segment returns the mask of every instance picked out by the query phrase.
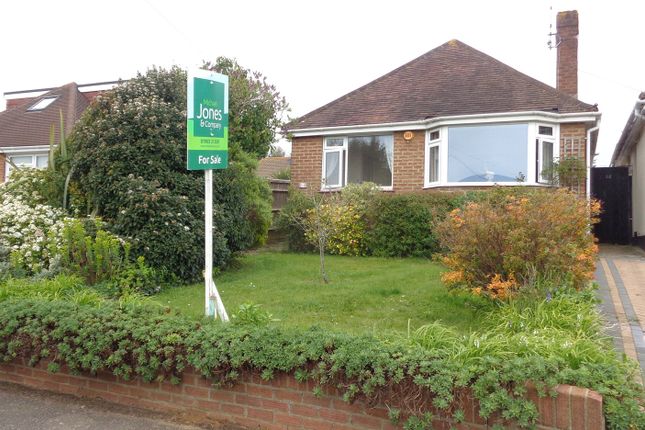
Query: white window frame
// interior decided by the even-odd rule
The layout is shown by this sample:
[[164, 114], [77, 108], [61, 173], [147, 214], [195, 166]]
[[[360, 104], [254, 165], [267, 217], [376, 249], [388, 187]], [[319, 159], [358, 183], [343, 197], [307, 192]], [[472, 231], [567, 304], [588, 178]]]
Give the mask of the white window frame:
[[[493, 185], [506, 186], [546, 186], [551, 185], [542, 180], [540, 173], [542, 168], [541, 155], [542, 147], [539, 143], [539, 153], [536, 153], [536, 141], [547, 141], [553, 143], [554, 162], [559, 157], [559, 138], [560, 128], [558, 123], [519, 120], [517, 121], [487, 121], [462, 123], [455, 122], [439, 127], [433, 127], [426, 130], [426, 138], [424, 160], [424, 188], [447, 187], [484, 187]], [[526, 173], [524, 182], [448, 182], [448, 162], [447, 149], [449, 145], [449, 128], [470, 125], [474, 126], [501, 125], [505, 124], [528, 124]], [[439, 145], [439, 182], [429, 182], [429, 148], [435, 145]], [[554, 132], [551, 136], [539, 134], [539, 126], [551, 127]], [[434, 131], [440, 131], [439, 139], [431, 141], [429, 134]]]
[[48, 157], [48, 153], [21, 153], [5, 154], [6, 159], [5, 162], [5, 175], [4, 179], [6, 182], [9, 178], [10, 174], [14, 167], [9, 163], [9, 159], [16, 157], [31, 157], [31, 163], [27, 165], [22, 165], [21, 167], [37, 168], [37, 157]]
[[[543, 177], [542, 173], [544, 169], [543, 150], [544, 143], [552, 143], [552, 164], [559, 158], [559, 139], [556, 139], [556, 125], [552, 124], [536, 123], [535, 144], [536, 152], [535, 156], [536, 160], [535, 164], [537, 169], [535, 176], [537, 184], [550, 185], [550, 181], [545, 177]], [[552, 135], [540, 134], [539, 129], [541, 127], [550, 127], [552, 130]]]
[[[347, 185], [348, 172], [349, 168], [348, 162], [349, 144], [349, 139], [355, 137], [384, 136], [391, 136], [393, 145], [392, 150], [392, 159], [391, 186], [378, 186], [382, 191], [392, 191], [394, 187], [394, 149], [395, 141], [393, 133], [361, 133], [361, 134], [341, 136], [325, 136], [323, 139], [323, 152], [321, 178], [321, 191], [329, 191], [341, 189]], [[326, 179], [326, 164], [327, 154], [333, 152], [339, 152], [339, 162], [341, 163], [339, 167], [339, 185], [330, 186], [325, 183]], [[343, 145], [327, 147], [327, 141], [333, 139], [343, 139]]]
[[[444, 128], [434, 128], [426, 131], [426, 139], [424, 163], [424, 183], [425, 187], [430, 187], [438, 185], [443, 181], [442, 174], [445, 170], [443, 163], [443, 158], [442, 154], [443, 150], [442, 140], [445, 131]], [[438, 153], [439, 163], [436, 181], [430, 181], [430, 150], [436, 147], [438, 148]], [[439, 137], [436, 139], [432, 139], [431, 135], [435, 132], [439, 132]]]
[[[347, 137], [330, 136], [323, 139], [323, 153], [321, 183], [321, 190], [329, 190], [340, 189], [346, 184], [347, 178], [347, 174], [346, 170], [348, 139]], [[339, 153], [339, 168], [338, 185], [330, 185], [326, 184], [326, 174], [327, 154], [331, 153]], [[338, 140], [342, 139], [343, 143], [339, 146], [327, 146], [327, 140]]]

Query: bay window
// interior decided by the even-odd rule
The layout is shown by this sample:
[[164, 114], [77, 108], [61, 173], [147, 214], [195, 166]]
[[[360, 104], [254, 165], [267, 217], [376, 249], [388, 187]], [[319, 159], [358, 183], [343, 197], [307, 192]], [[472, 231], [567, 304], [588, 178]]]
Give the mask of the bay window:
[[498, 184], [506, 185], [523, 184], [534, 185], [551, 183], [554, 161], [559, 156], [558, 125], [546, 125], [533, 122], [521, 123], [491, 123], [446, 125], [441, 127], [430, 129], [426, 132], [425, 160], [425, 187], [444, 186], [474, 186]]
[[393, 182], [393, 135], [371, 135], [369, 136], [327, 137], [324, 142], [322, 189], [330, 189], [342, 187], [349, 183], [373, 182], [385, 189], [391, 189]]
[[528, 124], [504, 124], [502, 125], [486, 125], [450, 127], [448, 131], [448, 167], [448, 182], [452, 183], [461, 182], [473, 183], [500, 182], [522, 182], [526, 179], [527, 167], [527, 150]]

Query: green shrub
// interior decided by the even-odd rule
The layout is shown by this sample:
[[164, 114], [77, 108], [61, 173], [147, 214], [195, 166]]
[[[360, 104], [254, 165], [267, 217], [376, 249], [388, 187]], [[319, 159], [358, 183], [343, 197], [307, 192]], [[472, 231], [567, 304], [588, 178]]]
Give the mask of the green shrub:
[[447, 212], [456, 207], [457, 201], [456, 196], [452, 194], [404, 194], [398, 195], [380, 194], [370, 204], [367, 216], [369, 225], [367, 236], [367, 247], [372, 255], [391, 257], [430, 257], [439, 250], [439, 243], [434, 230], [434, 224], [444, 218]]
[[[201, 279], [203, 266], [204, 208], [204, 174], [186, 170], [186, 72], [174, 66], [171, 70], [153, 69], [98, 97], [86, 111], [68, 139], [74, 173], [72, 187], [85, 200], [77, 209], [101, 216], [108, 224], [112, 232], [131, 241], [133, 253], [144, 256], [147, 264], [157, 269], [164, 269], [185, 281]], [[267, 184], [255, 174], [257, 162], [233, 143], [239, 141], [232, 129], [229, 168], [213, 171], [214, 263], [218, 268], [226, 265], [235, 253], [265, 240], [271, 219], [270, 192]], [[244, 131], [250, 135], [253, 129], [252, 125], [246, 125]]]
[[134, 263], [130, 263], [115, 276], [109, 283], [114, 290], [113, 294], [119, 297], [123, 296], [127, 292], [136, 292], [148, 296], [156, 293], [160, 291], [163, 278], [155, 269], [150, 267], [146, 264], [144, 256], [139, 256]]
[[[469, 388], [480, 403], [483, 418], [499, 411], [504, 418], [529, 428], [537, 418], [536, 406], [524, 398], [526, 380], [532, 380], [545, 395], [548, 387], [558, 383], [571, 383], [599, 390], [605, 395], [605, 411], [608, 429], [642, 428], [645, 416], [638, 406], [644, 393], [624, 363], [616, 359], [608, 347], [600, 359], [582, 360], [575, 367], [556, 356], [542, 357], [536, 354], [481, 354], [480, 351], [496, 351], [485, 338], [456, 341], [462, 352], [457, 359], [441, 351], [426, 349], [408, 342], [380, 341], [372, 337], [335, 334], [316, 329], [306, 331], [284, 330], [269, 326], [223, 324], [212, 321], [197, 321], [165, 313], [163, 309], [140, 305], [128, 306], [103, 301], [99, 307], [61, 301], [6, 299], [0, 307], [0, 360], [7, 362], [25, 358], [32, 366], [43, 360], [49, 361], [52, 372], [64, 364], [73, 372], [92, 372], [107, 371], [126, 380], [138, 376], [147, 381], [169, 380], [178, 383], [185, 369], [190, 366], [216, 384], [232, 384], [249, 371], [269, 379], [280, 372], [292, 373], [300, 381], [311, 380], [319, 393], [322, 386], [337, 387], [347, 401], [362, 399], [368, 402], [382, 402], [405, 418], [412, 415], [410, 425], [423, 420], [432, 406], [438, 417], [461, 418], [458, 409], [460, 391]], [[432, 399], [418, 408], [420, 398]]]
[[247, 325], [261, 327], [268, 325], [270, 322], [274, 321], [273, 317], [274, 316], [267, 311], [262, 309], [261, 305], [250, 303], [245, 303], [240, 305], [236, 313], [232, 314], [232, 323], [240, 325]]
[[[350, 184], [341, 191], [339, 196], [332, 195], [322, 208], [324, 215], [334, 227], [327, 246], [328, 253], [343, 255], [372, 255], [392, 257], [429, 257], [440, 249], [434, 230], [434, 224], [445, 217], [448, 212], [458, 206], [467, 198], [473, 198], [462, 193], [396, 194], [381, 193], [374, 183], [359, 184]], [[301, 223], [293, 222], [294, 217], [308, 217], [308, 211], [314, 206], [312, 198], [292, 188], [278, 225], [286, 233], [290, 251], [311, 251], [312, 238], [308, 239]]]
[[61, 256], [61, 267], [68, 272], [81, 277], [87, 285], [106, 284], [104, 286], [111, 296], [120, 296], [128, 291], [132, 291], [145, 295], [150, 295], [159, 291], [163, 278], [158, 271], [148, 266], [143, 256], [138, 256], [135, 261], [131, 260], [131, 247], [128, 242], [105, 230], [103, 222], [95, 218], [68, 220], [63, 230], [63, 237], [59, 252]]
[[91, 285], [114, 278], [128, 265], [129, 251], [129, 245], [114, 235], [102, 229], [101, 220], [89, 218], [85, 220], [74, 219], [66, 222], [63, 231], [62, 242], [58, 250], [53, 248], [51, 252], [60, 252], [63, 269], [82, 277], [87, 284]]
[[442, 262], [451, 270], [443, 275], [443, 280], [450, 286], [464, 286], [479, 294], [484, 294], [493, 298], [505, 299], [521, 288], [530, 290], [534, 288], [536, 279], [546, 277], [550, 280], [543, 285], [571, 285], [579, 289], [593, 278], [597, 248], [590, 230], [590, 224], [600, 209], [596, 201], [588, 205], [586, 200], [563, 189], [555, 190], [494, 190], [486, 194], [487, 198], [469, 202], [462, 208], [453, 210], [437, 229], [442, 245], [449, 250]]
[[285, 233], [287, 240], [288, 250], [296, 252], [312, 252], [315, 248], [305, 237], [305, 232], [302, 224], [293, 220], [307, 216], [307, 211], [313, 208], [314, 204], [313, 200], [304, 193], [290, 186], [287, 202], [281, 211], [276, 224], [279, 230]]

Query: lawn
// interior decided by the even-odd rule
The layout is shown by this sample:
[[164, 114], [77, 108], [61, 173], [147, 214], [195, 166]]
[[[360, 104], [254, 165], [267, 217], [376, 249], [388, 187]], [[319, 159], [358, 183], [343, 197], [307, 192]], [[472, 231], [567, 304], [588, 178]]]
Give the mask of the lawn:
[[[319, 260], [317, 255], [261, 251], [248, 254], [241, 258], [235, 267], [216, 276], [215, 281], [230, 316], [242, 303], [254, 303], [271, 313], [280, 325], [306, 327], [314, 325], [341, 331], [356, 333], [372, 332], [381, 335], [408, 332], [408, 322], [413, 329], [429, 322], [439, 321], [463, 333], [476, 329], [489, 305], [474, 297], [449, 293], [439, 279], [443, 268], [440, 264], [423, 259], [391, 259], [368, 257], [326, 257], [330, 283], [325, 285], [319, 279]], [[155, 300], [182, 313], [197, 317], [202, 316], [204, 291], [203, 283], [190, 286], [169, 288], [154, 296]]]

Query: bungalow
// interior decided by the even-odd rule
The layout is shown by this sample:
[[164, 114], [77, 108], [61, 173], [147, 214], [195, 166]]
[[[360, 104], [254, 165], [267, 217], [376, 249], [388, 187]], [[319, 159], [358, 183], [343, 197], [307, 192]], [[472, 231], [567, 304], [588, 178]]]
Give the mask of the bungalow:
[[54, 125], [55, 135], [55, 142], [59, 142], [60, 116], [62, 112], [65, 133], [69, 134], [72, 128], [93, 99], [102, 92], [115, 86], [119, 81], [79, 85], [71, 83], [60, 87], [8, 92], [4, 94], [7, 103], [6, 110], [0, 113], [0, 183], [7, 180], [13, 165], [43, 168], [47, 166], [51, 127]]
[[636, 244], [645, 249], [645, 92], [641, 92], [635, 103], [633, 108], [615, 148], [611, 161], [611, 167], [620, 167], [626, 170], [624, 174], [628, 181], [626, 189], [627, 193], [631, 192], [631, 205], [627, 204], [623, 211], [627, 209], [627, 218], [631, 220], [631, 226], [628, 237], [632, 237]]
[[374, 182], [386, 190], [397, 192], [411, 192], [430, 189], [464, 188], [497, 185], [547, 186], [550, 178], [545, 173], [559, 158], [572, 157], [582, 159], [587, 167], [587, 181], [582, 181], [577, 190], [582, 193], [589, 191], [588, 174], [595, 148], [600, 117], [597, 106], [578, 101], [577, 63], [578, 15], [576, 11], [560, 12], [557, 17], [557, 89], [536, 80], [457, 40], [451, 40], [373, 81], [293, 121], [287, 128], [292, 140], [291, 179], [296, 186], [313, 191], [338, 189], [349, 183]]

